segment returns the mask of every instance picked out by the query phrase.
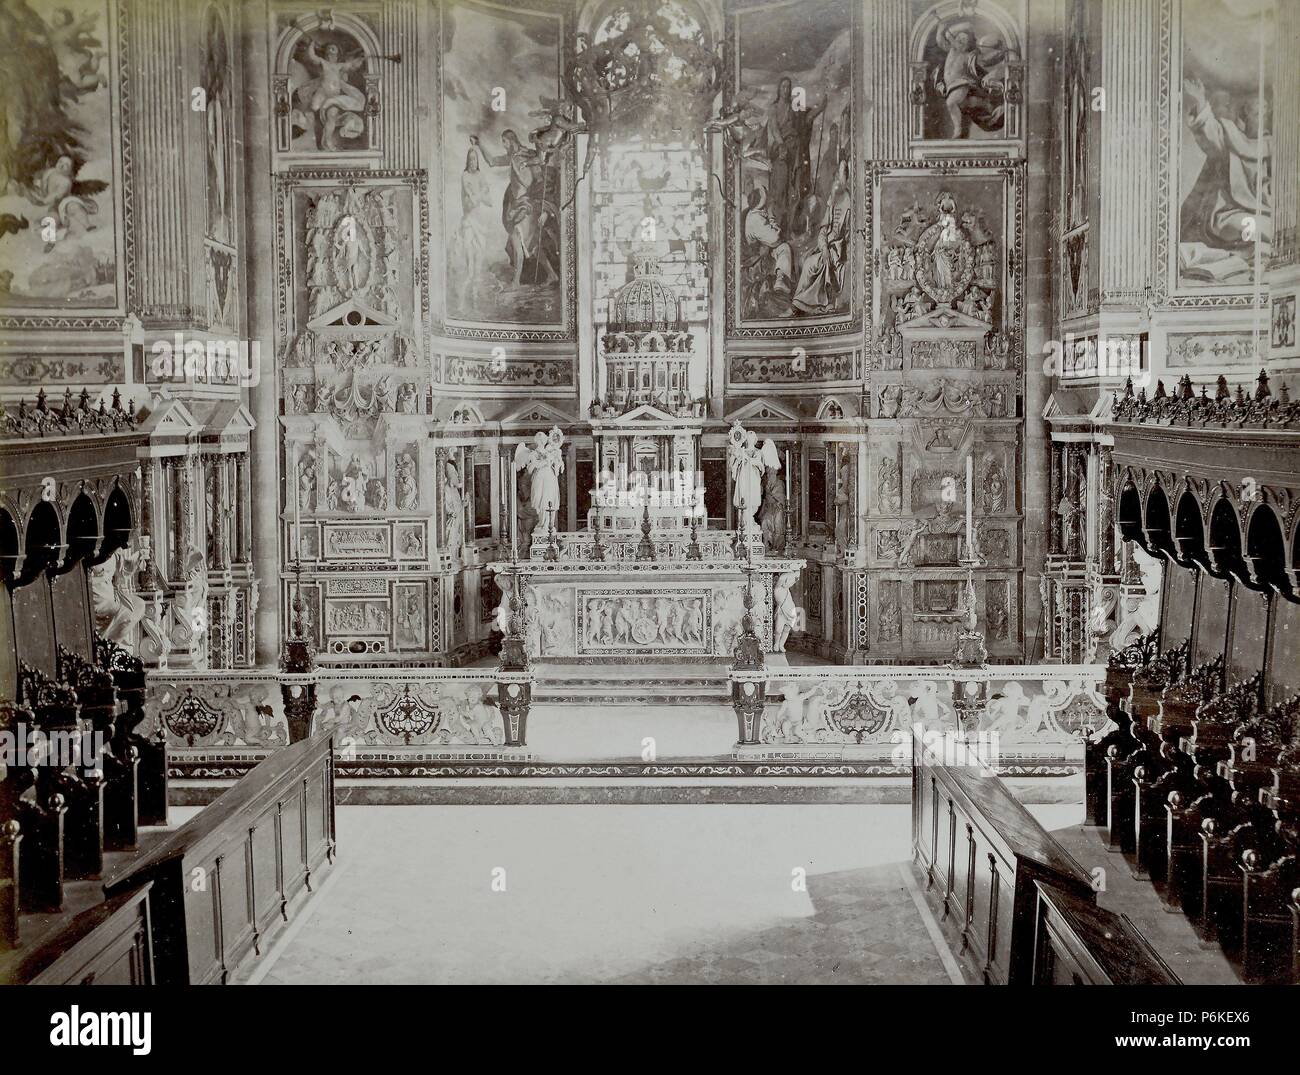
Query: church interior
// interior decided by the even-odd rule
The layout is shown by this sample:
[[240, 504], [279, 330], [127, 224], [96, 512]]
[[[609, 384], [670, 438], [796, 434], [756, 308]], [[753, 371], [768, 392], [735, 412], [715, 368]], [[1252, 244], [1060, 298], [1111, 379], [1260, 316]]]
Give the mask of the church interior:
[[6, 90], [0, 189], [0, 982], [44, 984], [1300, 984], [1300, 401], [1298, 187], [1300, 114], [1300, 5], [1290, 0], [339, 0], [9, 0], [0, 7]]

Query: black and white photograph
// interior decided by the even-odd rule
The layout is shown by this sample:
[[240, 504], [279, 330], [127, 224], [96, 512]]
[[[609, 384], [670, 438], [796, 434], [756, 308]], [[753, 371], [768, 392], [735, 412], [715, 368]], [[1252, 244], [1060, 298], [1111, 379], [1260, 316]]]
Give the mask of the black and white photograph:
[[[164, 1055], [197, 1009], [169, 991], [99, 993], [88, 986], [348, 986], [356, 1018], [380, 1019], [389, 1001], [364, 986], [861, 985], [924, 1055], [937, 1006], [902, 987], [1000, 985], [1192, 986], [1196, 991], [1100, 993], [1100, 1014], [1034, 991], [1003, 1031], [1108, 1050], [1250, 1050], [1267, 1028], [1242, 1017], [1300, 977], [1300, 398], [1300, 63], [1300, 0], [2, 0], [0, 21], [0, 984], [76, 986], [71, 992], [13, 991], [31, 1047]], [[1003, 1003], [970, 1000], [973, 1020], [1007, 1020]]]

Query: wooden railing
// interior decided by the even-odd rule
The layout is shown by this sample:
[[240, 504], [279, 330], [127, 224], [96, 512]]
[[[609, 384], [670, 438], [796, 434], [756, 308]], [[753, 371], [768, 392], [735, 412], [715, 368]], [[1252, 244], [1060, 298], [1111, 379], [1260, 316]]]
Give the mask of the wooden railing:
[[323, 879], [336, 859], [332, 738], [324, 732], [286, 748], [257, 766], [233, 787], [104, 888], [110, 898], [151, 881], [149, 901], [156, 980], [160, 984], [225, 983], [238, 980], [268, 947]]
[[[912, 738], [912, 837], [914, 858], [925, 879], [925, 890], [970, 977], [985, 984], [1028, 984], [1056, 980], [1051, 961], [1076, 967], [1113, 967], [1113, 954], [1089, 943], [1118, 921], [1135, 934], [1127, 920], [1098, 909], [1092, 877], [1029, 813], [975, 751], [963, 752], [961, 742], [918, 731]], [[1152, 983], [1178, 981], [1146, 946], [1131, 949], [1127, 979]], [[1102, 982], [1107, 976], [1100, 970], [1079, 980]], [[1039, 934], [1055, 926], [1055, 938]]]

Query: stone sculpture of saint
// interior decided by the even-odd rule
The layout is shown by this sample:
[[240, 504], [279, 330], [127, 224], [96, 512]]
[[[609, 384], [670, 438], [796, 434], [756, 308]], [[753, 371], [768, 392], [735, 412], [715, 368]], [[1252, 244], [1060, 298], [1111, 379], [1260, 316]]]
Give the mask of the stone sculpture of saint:
[[445, 466], [444, 477], [444, 548], [453, 557], [460, 557], [464, 542], [464, 524], [465, 506], [462, 481], [460, 473], [454, 462], [448, 459]]
[[775, 445], [769, 438], [759, 447], [755, 432], [744, 430], [737, 421], [732, 427], [729, 436], [728, 466], [733, 482], [733, 504], [736, 510], [738, 528], [752, 536], [760, 531], [755, 516], [762, 502], [764, 473], [768, 469], [780, 470], [781, 464]]
[[564, 471], [563, 436], [558, 427], [553, 427], [549, 435], [538, 432], [532, 445], [520, 444], [515, 455], [514, 470], [526, 470], [531, 479], [530, 504], [539, 522], [551, 526], [560, 503], [559, 476]]

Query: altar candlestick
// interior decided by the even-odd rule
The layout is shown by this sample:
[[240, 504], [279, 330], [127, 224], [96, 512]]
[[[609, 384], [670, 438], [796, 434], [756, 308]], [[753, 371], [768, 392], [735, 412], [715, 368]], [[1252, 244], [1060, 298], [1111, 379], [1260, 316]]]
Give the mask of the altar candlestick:
[[512, 561], [517, 560], [517, 488], [512, 461], [508, 466], [509, 472], [509, 507], [510, 517], [509, 521]]
[[968, 455], [966, 462], [966, 551], [968, 559], [972, 556], [973, 542], [973, 455]]
[[295, 491], [294, 500], [294, 541], [295, 559], [300, 559], [301, 555], [301, 483], [298, 473], [300, 459], [299, 454], [300, 448], [295, 444], [293, 455], [293, 468], [290, 477]]

